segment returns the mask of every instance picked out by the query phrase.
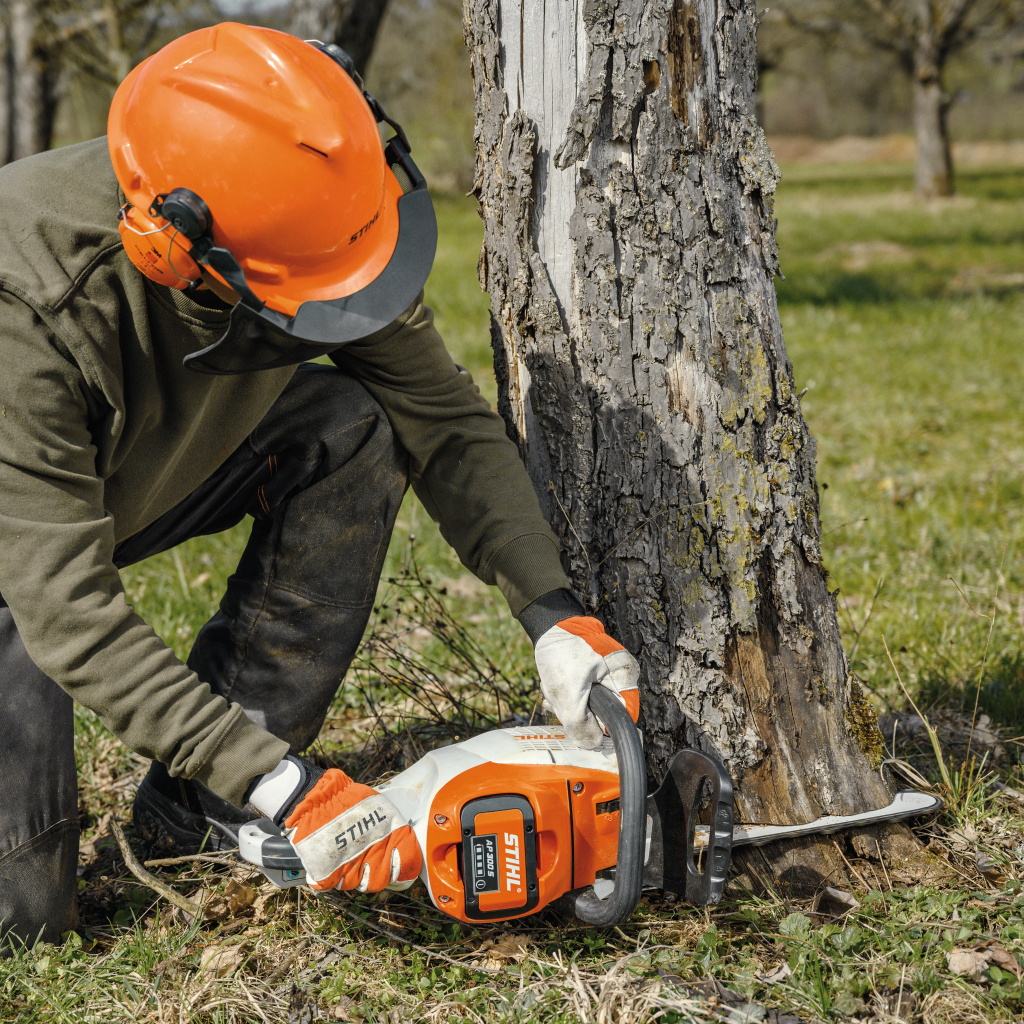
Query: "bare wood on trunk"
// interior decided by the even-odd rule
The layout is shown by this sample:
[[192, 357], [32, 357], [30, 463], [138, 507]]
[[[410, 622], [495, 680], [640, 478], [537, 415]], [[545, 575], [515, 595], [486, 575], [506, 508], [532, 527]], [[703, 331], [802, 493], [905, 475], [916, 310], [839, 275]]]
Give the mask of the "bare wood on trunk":
[[[476, 88], [477, 193], [486, 225], [479, 280], [490, 294], [500, 409], [563, 545], [577, 589], [642, 662], [642, 708], [649, 768], [659, 778], [674, 751], [691, 745], [723, 757], [736, 777], [738, 819], [749, 822], [796, 822], [883, 806], [890, 798], [875, 768], [880, 739], [871, 712], [847, 666], [821, 560], [814, 442], [801, 415], [779, 323], [772, 279], [778, 268], [772, 200], [779, 171], [753, 114], [756, 14], [752, 0], [594, 0], [538, 5], [516, 0], [465, 0], [465, 28]], [[830, 840], [770, 846], [746, 858], [749, 883], [764, 875], [803, 888], [845, 875], [845, 866]]]

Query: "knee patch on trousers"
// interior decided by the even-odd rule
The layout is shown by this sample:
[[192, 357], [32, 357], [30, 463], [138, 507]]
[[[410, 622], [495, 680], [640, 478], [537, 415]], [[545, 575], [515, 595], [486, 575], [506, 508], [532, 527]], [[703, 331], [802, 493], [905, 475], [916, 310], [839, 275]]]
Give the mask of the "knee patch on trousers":
[[79, 827], [77, 820], [66, 819], [56, 823], [0, 858], [0, 954], [21, 941], [31, 945], [40, 938], [44, 941], [58, 942], [62, 933], [76, 928], [78, 918], [76, 904]]

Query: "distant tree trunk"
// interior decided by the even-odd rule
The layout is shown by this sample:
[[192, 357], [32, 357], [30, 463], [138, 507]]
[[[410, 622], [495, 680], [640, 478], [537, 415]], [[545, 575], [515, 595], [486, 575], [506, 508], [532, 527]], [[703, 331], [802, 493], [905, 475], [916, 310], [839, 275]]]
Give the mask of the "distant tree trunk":
[[915, 171], [915, 192], [925, 198], [946, 197], [954, 195], [953, 168], [947, 121], [951, 98], [943, 87], [941, 71], [931, 61], [921, 60], [913, 75], [913, 112], [917, 151]]
[[35, 0], [12, 0], [4, 6], [4, 70], [0, 75], [4, 112], [0, 119], [4, 129], [3, 163], [49, 149], [52, 138], [53, 122], [57, 104], [56, 85], [59, 72], [56, 55], [48, 45], [43, 5]]
[[106, 25], [106, 49], [112, 78], [116, 84], [120, 84], [132, 69], [133, 63], [131, 55], [128, 51], [124, 38], [122, 20], [121, 16], [113, 0], [105, 0], [103, 7]]
[[360, 74], [364, 75], [371, 56], [381, 22], [386, 11], [388, 0], [293, 0], [289, 32], [302, 38], [316, 38], [326, 43], [333, 43], [345, 49], [352, 58]]
[[[754, 0], [618, 0], [540, 5], [524, 0], [465, 0], [465, 25], [476, 89], [477, 192], [486, 225], [479, 279], [490, 294], [500, 408], [564, 548], [573, 581], [589, 605], [642, 662], [642, 717], [650, 774], [659, 779], [675, 750], [695, 746], [723, 758], [734, 774], [739, 822], [790, 823], [884, 806], [890, 798], [876, 770], [882, 747], [872, 711], [848, 667], [821, 559], [814, 443], [801, 414], [779, 322], [773, 282], [778, 266], [772, 199], [780, 172], [753, 113], [756, 13]], [[831, 838], [772, 845], [736, 861], [752, 886], [766, 877], [801, 891], [845, 877], [845, 866]]]
[[13, 159], [13, 81], [12, 76], [13, 54], [10, 25], [9, 11], [6, 5], [0, 5], [0, 11], [3, 15], [3, 19], [0, 23], [0, 167]]

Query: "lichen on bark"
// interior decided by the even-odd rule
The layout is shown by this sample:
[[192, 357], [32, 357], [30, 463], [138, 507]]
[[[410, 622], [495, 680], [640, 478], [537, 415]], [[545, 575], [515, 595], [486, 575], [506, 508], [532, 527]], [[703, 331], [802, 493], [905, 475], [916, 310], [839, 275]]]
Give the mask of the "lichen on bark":
[[865, 694], [856, 675], [851, 672], [848, 677], [849, 700], [845, 712], [845, 716], [851, 731], [872, 769], [878, 769], [884, 759], [886, 752], [883, 738], [879, 729], [877, 713]]

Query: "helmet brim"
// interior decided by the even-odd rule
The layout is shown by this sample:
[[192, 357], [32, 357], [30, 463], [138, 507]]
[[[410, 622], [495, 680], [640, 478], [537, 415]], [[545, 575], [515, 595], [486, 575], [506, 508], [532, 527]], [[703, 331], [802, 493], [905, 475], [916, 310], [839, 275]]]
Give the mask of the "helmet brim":
[[[200, 373], [229, 375], [281, 367], [312, 359], [386, 328], [410, 306], [424, 286], [433, 263], [437, 242], [436, 215], [424, 180], [406, 154], [402, 162], [414, 186], [398, 200], [399, 230], [394, 250], [382, 273], [356, 293], [335, 299], [301, 302], [293, 318], [264, 306], [248, 288], [234, 287], [242, 299], [233, 307], [229, 329], [215, 344], [185, 357], [183, 365]], [[222, 277], [226, 276], [212, 258], [202, 260]]]

